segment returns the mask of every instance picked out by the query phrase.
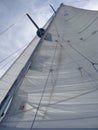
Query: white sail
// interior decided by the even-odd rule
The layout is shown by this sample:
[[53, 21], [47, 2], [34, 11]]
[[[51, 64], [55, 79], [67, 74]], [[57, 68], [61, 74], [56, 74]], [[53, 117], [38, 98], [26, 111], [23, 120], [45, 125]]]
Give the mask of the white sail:
[[[47, 30], [46, 35], [47, 33], [51, 35], [51, 39], [45, 39], [45, 35], [39, 42], [33, 41], [16, 62], [11, 68], [15, 67], [14, 72], [18, 73], [18, 64], [20, 68], [20, 64], [27, 65], [26, 67], [27, 71], [22, 75], [22, 82], [19, 82], [20, 86], [13, 96], [10, 108], [1, 123], [0, 126], [6, 128], [51, 128], [98, 128], [98, 42], [97, 44], [98, 38], [98, 28], [97, 30], [98, 22], [98, 12], [94, 11], [84, 10], [71, 7], [61, 4], [60, 8], [59, 8], [54, 17]], [[34, 46], [34, 51], [34, 53], [32, 49]], [[17, 64], [18, 60], [21, 61]], [[23, 70], [24, 65], [21, 69]], [[26, 61], [23, 63], [24, 59]]]

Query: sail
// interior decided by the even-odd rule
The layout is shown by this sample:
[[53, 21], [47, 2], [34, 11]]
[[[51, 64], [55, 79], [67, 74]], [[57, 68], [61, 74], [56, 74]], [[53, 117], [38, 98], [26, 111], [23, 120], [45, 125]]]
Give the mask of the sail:
[[[24, 61], [24, 57], [28, 55], [25, 51], [32, 52], [26, 59], [26, 63], [24, 64], [31, 63], [27, 67], [25, 72], [22, 76], [22, 82], [20, 83], [18, 88], [13, 95], [10, 107], [0, 125], [0, 127], [9, 128], [26, 128], [30, 129], [35, 128], [92, 128], [98, 128], [98, 42], [97, 44], [98, 38], [98, 28], [97, 30], [98, 22], [98, 11], [93, 11], [85, 10], [72, 7], [61, 4], [52, 20], [47, 28], [46, 33], [41, 39], [38, 43], [34, 41], [31, 42], [30, 47], [26, 49], [22, 55], [17, 59], [22, 62]], [[46, 39], [47, 33], [51, 35], [51, 39]], [[33, 51], [32, 46], [37, 46]], [[18, 68], [15, 68], [16, 72]]]

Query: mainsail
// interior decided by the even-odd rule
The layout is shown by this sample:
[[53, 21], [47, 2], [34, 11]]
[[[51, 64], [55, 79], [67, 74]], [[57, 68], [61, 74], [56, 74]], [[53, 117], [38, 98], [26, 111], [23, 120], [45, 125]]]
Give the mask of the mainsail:
[[[29, 45], [15, 62], [12, 66], [1, 79], [0, 86], [4, 87], [6, 85], [1, 85], [4, 77], [8, 82], [7, 91], [4, 96], [4, 98], [8, 91], [14, 88], [13, 93], [9, 99], [10, 92], [7, 96], [4, 101], [0, 99], [3, 103], [1, 103], [0, 110], [1, 110], [7, 100], [10, 102], [10, 106], [2, 121], [1, 120], [0, 128], [26, 128], [30, 129], [35, 128], [82, 128], [98, 128], [98, 28], [97, 30], [98, 22], [98, 12], [96, 11], [85, 10], [72, 7], [61, 4], [55, 14], [50, 21], [45, 34], [40, 40], [36, 37]], [[51, 35], [51, 39], [46, 39], [47, 33]], [[1, 117], [5, 114], [1, 112]], [[10, 77], [6, 79], [5, 76]]]

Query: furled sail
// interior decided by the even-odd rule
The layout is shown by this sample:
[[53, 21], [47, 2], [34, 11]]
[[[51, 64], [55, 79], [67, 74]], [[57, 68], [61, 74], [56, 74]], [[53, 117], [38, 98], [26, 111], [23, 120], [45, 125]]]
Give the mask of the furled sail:
[[[23, 75], [19, 72], [16, 76], [20, 78], [19, 76], [23, 77], [20, 82], [17, 82], [16, 87], [18, 83], [19, 83], [18, 88], [12, 97], [11, 104], [5, 116], [0, 125], [0, 127], [9, 128], [31, 128], [29, 129], [36, 128], [69, 128], [98, 128], [98, 28], [97, 30], [98, 22], [98, 11], [91, 11], [87, 10], [79, 9], [61, 4], [61, 5], [56, 12], [46, 31], [46, 33], [39, 42], [37, 38], [33, 41], [30, 44], [16, 62], [11, 66], [14, 67], [13, 71], [17, 73], [19, 68], [21, 68]], [[44, 39], [48, 32], [51, 36], [51, 40]], [[18, 60], [20, 61], [17, 67], [16, 66]], [[24, 66], [20, 67], [23, 62]]]

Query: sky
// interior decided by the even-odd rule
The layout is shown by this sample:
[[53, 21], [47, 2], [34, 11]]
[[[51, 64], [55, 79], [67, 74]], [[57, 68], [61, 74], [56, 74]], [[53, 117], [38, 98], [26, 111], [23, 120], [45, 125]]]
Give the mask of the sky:
[[20, 54], [23, 50], [29, 43], [34, 37], [36, 34], [36, 29], [29, 19], [27, 18], [26, 13], [29, 13], [30, 15], [38, 25], [39, 27], [43, 27], [46, 22], [51, 16], [53, 13], [52, 9], [50, 8], [49, 4], [52, 4], [55, 9], [55, 10], [59, 7], [60, 3], [64, 3], [65, 5], [69, 5], [74, 6], [80, 8], [88, 9], [93, 10], [98, 10], [98, 0], [0, 0], [0, 78], [3, 74], [9, 67], [16, 58], [16, 57], [20, 55]]

